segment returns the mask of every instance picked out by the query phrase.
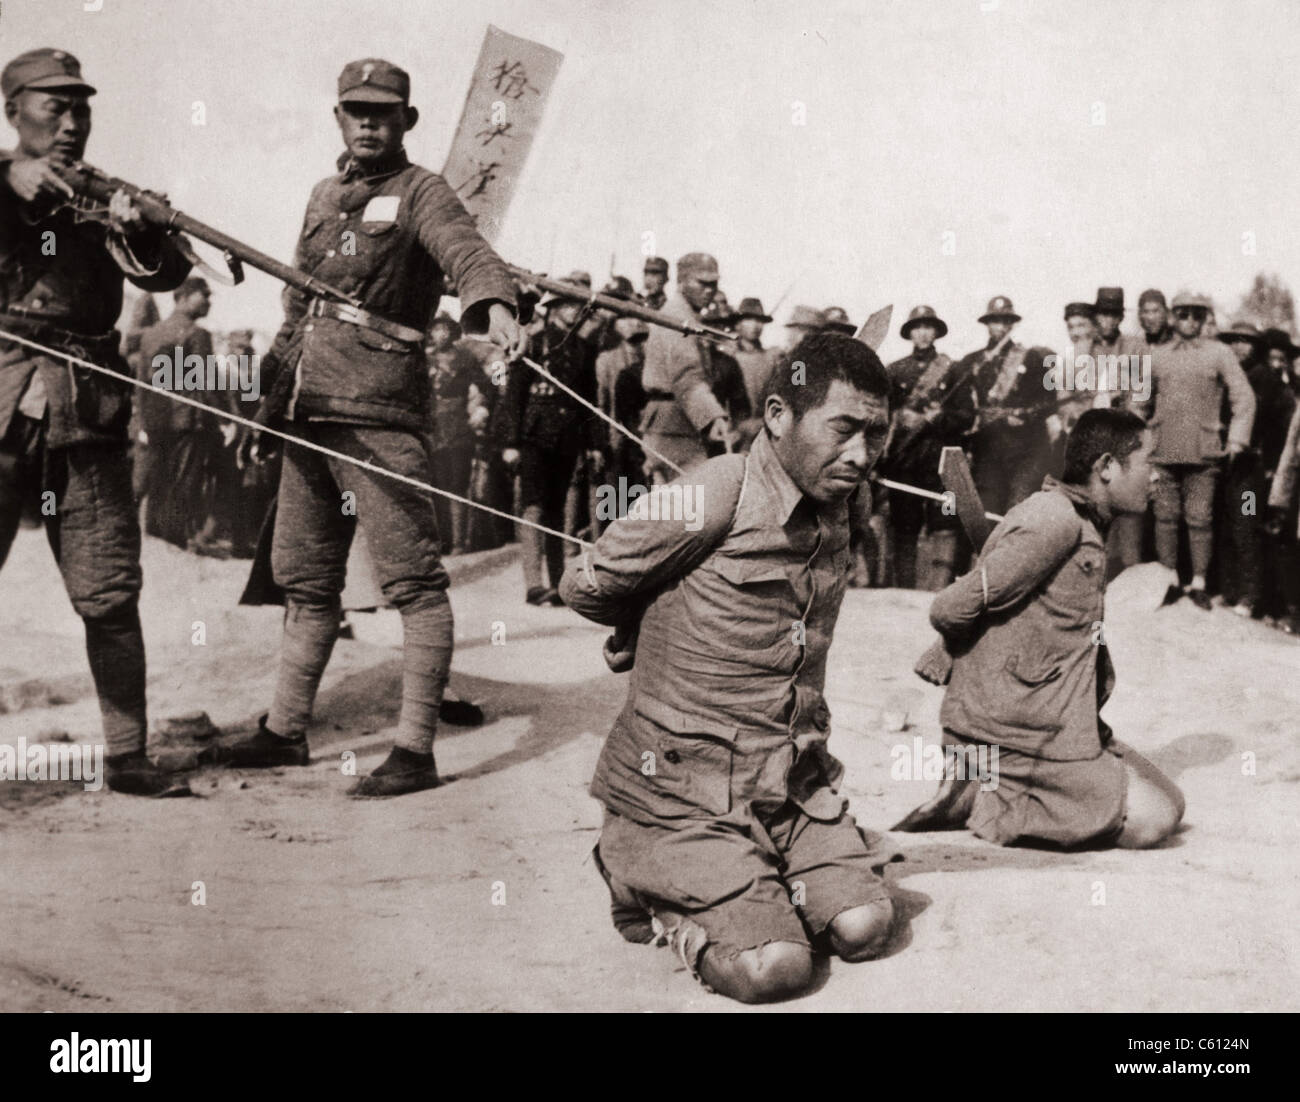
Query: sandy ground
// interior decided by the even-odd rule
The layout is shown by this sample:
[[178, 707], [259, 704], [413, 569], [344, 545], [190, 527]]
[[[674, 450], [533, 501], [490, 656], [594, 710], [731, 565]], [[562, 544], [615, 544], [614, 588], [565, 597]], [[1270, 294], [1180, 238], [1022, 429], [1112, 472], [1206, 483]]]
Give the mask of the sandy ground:
[[[489, 723], [478, 729], [445, 728], [438, 741], [439, 768], [454, 784], [386, 803], [347, 800], [341, 755], [353, 750], [363, 771], [382, 759], [396, 720], [399, 663], [392, 613], [365, 618], [359, 641], [339, 643], [319, 700], [311, 767], [268, 772], [204, 770], [196, 781], [207, 799], [154, 802], [49, 783], [0, 783], [0, 1010], [735, 1010], [737, 1005], [699, 989], [664, 950], [625, 944], [608, 923], [606, 891], [589, 859], [600, 815], [585, 790], [602, 740], [626, 690], [598, 656], [603, 632], [567, 610], [525, 606], [518, 568], [497, 559], [458, 564], [454, 688], [485, 705]], [[1188, 819], [1180, 835], [1159, 851], [1059, 854], [994, 848], [964, 834], [886, 835], [906, 856], [886, 872], [906, 921], [885, 959], [863, 965], [830, 964], [814, 991], [786, 1010], [1247, 1010], [1300, 1008], [1296, 911], [1300, 821], [1300, 644], [1277, 633], [1184, 603], [1155, 613], [1142, 607], [1156, 582], [1124, 576], [1113, 586], [1106, 629], [1121, 681], [1106, 715], [1119, 734], [1176, 777], [1188, 796]], [[847, 764], [845, 788], [861, 825], [884, 829], [930, 793], [932, 781], [891, 779], [891, 747], [935, 740], [939, 693], [909, 672], [930, 637], [924, 593], [860, 590], [848, 594], [831, 657], [832, 748]], [[144, 602], [153, 717], [204, 709], [223, 729], [252, 721], [272, 697], [279, 610], [237, 608], [245, 564], [200, 560], [147, 540]], [[94, 740], [99, 728], [80, 632], [40, 533], [21, 532], [0, 584], [0, 743], [66, 731], [76, 741]], [[206, 646], [192, 645], [194, 620], [206, 623]], [[905, 710], [909, 728], [890, 731], [891, 716]], [[491, 643], [494, 622], [505, 625], [504, 644]]]

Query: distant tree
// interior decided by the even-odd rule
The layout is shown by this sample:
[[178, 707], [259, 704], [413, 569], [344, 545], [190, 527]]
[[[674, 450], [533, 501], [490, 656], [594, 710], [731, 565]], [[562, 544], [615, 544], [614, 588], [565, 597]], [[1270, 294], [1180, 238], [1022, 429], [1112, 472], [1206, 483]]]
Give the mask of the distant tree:
[[1250, 291], [1242, 300], [1237, 317], [1252, 322], [1261, 328], [1276, 327], [1294, 333], [1295, 319], [1295, 306], [1293, 296], [1277, 275], [1258, 273]]

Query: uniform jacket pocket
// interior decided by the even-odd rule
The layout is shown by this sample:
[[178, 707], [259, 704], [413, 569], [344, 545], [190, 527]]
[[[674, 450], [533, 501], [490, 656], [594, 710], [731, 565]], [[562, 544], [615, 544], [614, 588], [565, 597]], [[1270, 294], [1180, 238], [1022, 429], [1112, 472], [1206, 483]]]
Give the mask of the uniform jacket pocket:
[[732, 763], [736, 727], [698, 716], [692, 716], [654, 698], [640, 697], [633, 704], [631, 717], [621, 717], [606, 746], [598, 774], [597, 795], [623, 810], [642, 813], [653, 819], [706, 818], [725, 814], [730, 810]]

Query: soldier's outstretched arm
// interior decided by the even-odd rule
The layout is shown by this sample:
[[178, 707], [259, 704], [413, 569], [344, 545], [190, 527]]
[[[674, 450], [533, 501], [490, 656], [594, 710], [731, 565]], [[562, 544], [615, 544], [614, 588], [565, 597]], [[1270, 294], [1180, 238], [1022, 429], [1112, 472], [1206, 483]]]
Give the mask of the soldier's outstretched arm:
[[451, 187], [439, 176], [430, 173], [414, 187], [411, 194], [413, 218], [421, 243], [455, 284], [462, 309], [461, 324], [466, 334], [488, 333], [490, 306], [494, 303], [504, 304], [512, 314], [518, 314], [515, 284], [504, 262], [479, 232], [473, 220]]

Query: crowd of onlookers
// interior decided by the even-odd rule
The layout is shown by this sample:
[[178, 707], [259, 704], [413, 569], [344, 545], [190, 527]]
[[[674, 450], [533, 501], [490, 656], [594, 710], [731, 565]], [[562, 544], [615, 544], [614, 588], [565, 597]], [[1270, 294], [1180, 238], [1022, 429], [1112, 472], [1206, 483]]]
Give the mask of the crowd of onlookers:
[[[938, 350], [948, 326], [931, 306], [912, 308], [898, 330], [913, 352], [887, 366], [894, 381], [894, 436], [876, 474], [939, 495], [938, 456], [945, 445], [964, 448], [985, 508], [1001, 514], [1035, 490], [1059, 461], [1071, 423], [1090, 405], [1122, 406], [1142, 415], [1152, 427], [1156, 481], [1147, 517], [1116, 519], [1109, 533], [1110, 571], [1155, 558], [1180, 574], [1169, 594], [1208, 609], [1217, 600], [1290, 631], [1300, 630], [1300, 556], [1296, 347], [1285, 329], [1238, 320], [1220, 329], [1208, 298], [1148, 290], [1139, 297], [1136, 328], [1126, 333], [1124, 292], [1112, 287], [1064, 308], [1065, 338], [1074, 357], [1131, 359], [1133, 373], [1100, 377], [1075, 390], [1047, 386], [1052, 349], [1018, 345], [1013, 332], [1020, 319], [1009, 297], [995, 296], [979, 320], [989, 330], [986, 345], [958, 358]], [[466, 335], [445, 312], [431, 321], [426, 346], [429, 380], [428, 443], [436, 485], [468, 501], [591, 539], [651, 482], [654, 466], [636, 441], [591, 414], [572, 391], [639, 437], [649, 436], [647, 405], [674, 398], [642, 386], [649, 324], [588, 302], [524, 289], [530, 317], [527, 358], [544, 367], [559, 386], [522, 362], [504, 364], [495, 346]], [[252, 448], [247, 430], [144, 393], [137, 407], [137, 493], [143, 504], [146, 531], [201, 553], [251, 556], [277, 484], [276, 444], [265, 438]], [[761, 425], [764, 388], [780, 357], [811, 331], [830, 330], [852, 336], [857, 328], [841, 308], [793, 307], [780, 348], [765, 346], [762, 335], [773, 320], [756, 297], [731, 303], [714, 281], [685, 305], [666, 260], [649, 258], [641, 291], [619, 276], [600, 289], [608, 297], [693, 317], [735, 339], [699, 338], [710, 389], [726, 415], [726, 431], [704, 440], [708, 453], [744, 448]], [[941, 501], [878, 485], [860, 492], [854, 504], [854, 584], [940, 588], [965, 567], [970, 556], [956, 517]], [[488, 549], [519, 537], [524, 543], [527, 600], [537, 604], [559, 603], [553, 588], [566, 552], [563, 543], [472, 506], [438, 496], [435, 503], [446, 553]], [[128, 329], [128, 350], [143, 378], [157, 349], [213, 350], [198, 321], [207, 313], [209, 290], [193, 278], [177, 291], [173, 316], [159, 320], [146, 297]], [[251, 333], [227, 334], [217, 351], [251, 352]], [[249, 408], [228, 393], [204, 399], [246, 416]], [[564, 280], [590, 293], [592, 278], [579, 270]]]

